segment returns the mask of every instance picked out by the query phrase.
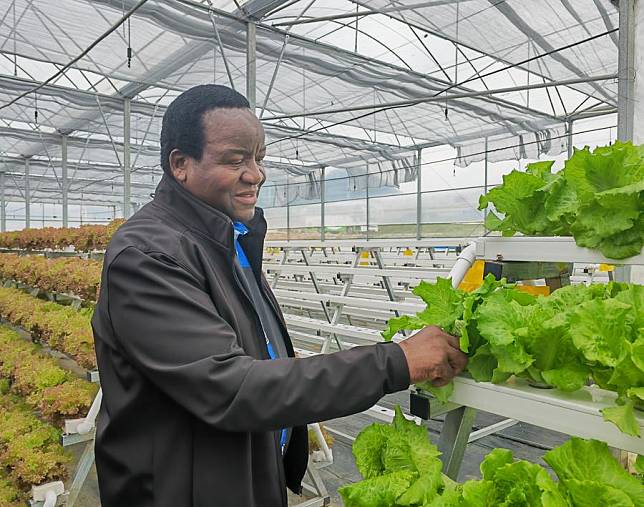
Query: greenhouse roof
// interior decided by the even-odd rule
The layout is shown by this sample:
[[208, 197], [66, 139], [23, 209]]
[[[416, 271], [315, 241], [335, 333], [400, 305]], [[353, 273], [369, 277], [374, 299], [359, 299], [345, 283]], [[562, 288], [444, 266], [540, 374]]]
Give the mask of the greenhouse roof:
[[[248, 2], [191, 2], [183, 0], [60, 0], [54, 3], [36, 0], [0, 0], [4, 14], [0, 19], [0, 158], [11, 177], [7, 181], [8, 196], [20, 194], [26, 156], [30, 158], [32, 200], [59, 200], [63, 134], [67, 135], [67, 154], [70, 171], [69, 199], [114, 203], [122, 202], [125, 98], [129, 100], [133, 202], [145, 202], [161, 174], [158, 157], [160, 121], [169, 101], [191, 86], [215, 81], [246, 92], [248, 53], [247, 20], [256, 25], [255, 60], [257, 114], [261, 116], [267, 135], [269, 167], [299, 175], [328, 166], [345, 168], [355, 175], [373, 163], [406, 170], [406, 178], [416, 177], [410, 169], [418, 148], [449, 144], [464, 149], [490, 137], [498, 144], [513, 143], [518, 136], [532, 135], [546, 140], [560, 132], [568, 119], [615, 111], [616, 97], [618, 8], [609, 0], [524, 1], [473, 0], [439, 1], [252, 0]], [[544, 143], [541, 152], [566, 149], [561, 143]]]

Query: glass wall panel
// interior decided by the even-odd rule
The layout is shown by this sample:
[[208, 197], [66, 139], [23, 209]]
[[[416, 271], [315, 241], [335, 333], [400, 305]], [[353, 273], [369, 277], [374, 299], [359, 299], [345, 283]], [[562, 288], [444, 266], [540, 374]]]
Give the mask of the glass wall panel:
[[422, 191], [441, 190], [466, 187], [479, 185], [483, 185], [485, 180], [485, 166], [484, 161], [475, 162], [465, 167], [459, 167], [455, 165], [456, 149], [450, 146], [441, 146], [423, 150], [422, 155], [422, 172], [421, 185]]
[[484, 233], [483, 220], [483, 212], [477, 210], [479, 197], [483, 190], [482, 186], [468, 189], [428, 192], [422, 193], [421, 228], [422, 237], [433, 236], [450, 236], [454, 237], [473, 236], [479, 236]]
[[271, 208], [265, 208], [264, 212], [268, 227], [267, 239], [274, 240], [287, 240], [287, 207], [273, 207]]
[[392, 196], [371, 198], [369, 202], [369, 238], [383, 238], [416, 237], [417, 201], [417, 197], [415, 193], [413, 194], [403, 194]]
[[363, 238], [367, 238], [367, 212], [366, 199], [339, 201], [326, 203], [325, 208], [325, 239], [340, 239]]
[[607, 115], [605, 116], [575, 121], [573, 124], [573, 146], [580, 148], [588, 145], [591, 149], [599, 146], [605, 146], [615, 141], [617, 137], [617, 115]]
[[321, 226], [321, 204], [309, 204], [307, 205], [292, 205], [289, 207], [290, 215], [290, 234], [289, 238], [292, 240], [305, 239], [320, 239], [321, 235], [320, 224]]

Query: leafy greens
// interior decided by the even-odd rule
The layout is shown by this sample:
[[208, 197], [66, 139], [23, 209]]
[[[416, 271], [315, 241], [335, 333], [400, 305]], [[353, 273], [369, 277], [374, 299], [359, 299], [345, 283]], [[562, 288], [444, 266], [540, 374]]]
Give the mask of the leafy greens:
[[479, 199], [479, 209], [483, 210], [493, 205], [497, 213], [490, 211], [486, 218], [486, 226], [491, 230], [500, 232], [506, 237], [518, 233], [541, 236], [546, 235], [573, 236], [579, 246], [597, 249], [608, 258], [621, 259], [639, 254], [644, 244], [644, 147], [618, 141], [611, 145], [597, 148], [592, 152], [588, 147], [576, 150], [559, 173], [551, 173], [553, 162], [547, 161], [528, 164], [524, 172], [514, 170], [503, 177], [503, 184], [491, 190]]

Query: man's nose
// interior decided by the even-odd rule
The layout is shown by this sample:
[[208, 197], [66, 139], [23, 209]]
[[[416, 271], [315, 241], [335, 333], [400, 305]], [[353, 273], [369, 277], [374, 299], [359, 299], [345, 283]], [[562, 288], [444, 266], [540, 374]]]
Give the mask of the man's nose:
[[246, 182], [254, 185], [258, 185], [263, 182], [265, 177], [264, 172], [260, 164], [254, 160], [251, 160], [248, 164], [246, 169], [242, 175], [242, 179]]

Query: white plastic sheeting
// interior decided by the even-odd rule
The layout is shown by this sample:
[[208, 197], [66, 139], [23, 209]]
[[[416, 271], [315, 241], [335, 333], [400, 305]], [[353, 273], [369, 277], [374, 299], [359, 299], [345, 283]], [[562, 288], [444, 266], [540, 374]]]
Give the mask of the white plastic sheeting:
[[[34, 176], [39, 178], [31, 200], [55, 200], [60, 192], [61, 132], [69, 133], [70, 201], [92, 199], [96, 202], [122, 201], [123, 97], [131, 97], [132, 201], [145, 201], [160, 176], [158, 149], [161, 118], [170, 99], [193, 85], [212, 82], [232, 84], [243, 93], [246, 85], [246, 21], [186, 0], [149, 0], [133, 16], [74, 65], [74, 87], [64, 78], [20, 98], [47, 75], [34, 76], [38, 61], [63, 66], [88, 47], [138, 2], [134, 0], [0, 0], [0, 57], [16, 63], [18, 76], [0, 75], [0, 162], [10, 174], [8, 196], [20, 194], [21, 155], [31, 157]], [[289, 33], [260, 21], [257, 26], [256, 61], [258, 114], [266, 105], [262, 119], [267, 133], [269, 169], [300, 175], [297, 185], [274, 190], [271, 200], [275, 205], [319, 196], [318, 174], [322, 166], [346, 168], [353, 186], [366, 189], [367, 167], [379, 169], [368, 177], [369, 187], [397, 185], [415, 179], [417, 172], [412, 159], [418, 148], [446, 144], [459, 147], [458, 165], [478, 161], [485, 136], [495, 148], [495, 160], [563, 151], [561, 117], [497, 95], [417, 103], [408, 107], [382, 108], [383, 104], [434, 97], [449, 87], [449, 94], [475, 91], [474, 84], [458, 85], [415, 68], [414, 62], [392, 63], [315, 41], [294, 30]], [[472, 0], [420, 2], [416, 0], [353, 2], [325, 0], [311, 5], [305, 16], [330, 15], [329, 3], [362, 9], [404, 9], [387, 15], [511, 65], [515, 63], [546, 80], [590, 77], [617, 71], [616, 33], [600, 35], [617, 27], [617, 10], [609, 0], [521, 1]], [[616, 85], [608, 81], [575, 85], [595, 101], [615, 105]], [[243, 4], [244, 10], [261, 16], [287, 2], [252, 0]], [[278, 13], [283, 20], [301, 16], [308, 2], [298, 2]], [[594, 39], [564, 51], [554, 50], [597, 35]], [[539, 53], [550, 53], [530, 65], [520, 63]], [[133, 49], [131, 63], [127, 58], [128, 45]], [[519, 144], [519, 150], [504, 149]]]

